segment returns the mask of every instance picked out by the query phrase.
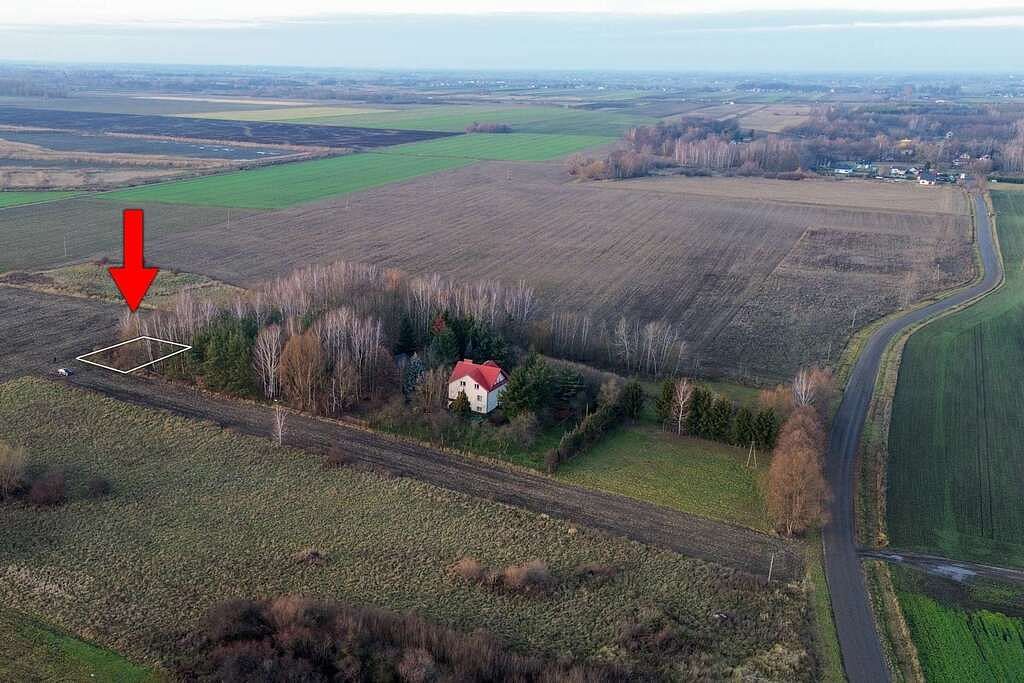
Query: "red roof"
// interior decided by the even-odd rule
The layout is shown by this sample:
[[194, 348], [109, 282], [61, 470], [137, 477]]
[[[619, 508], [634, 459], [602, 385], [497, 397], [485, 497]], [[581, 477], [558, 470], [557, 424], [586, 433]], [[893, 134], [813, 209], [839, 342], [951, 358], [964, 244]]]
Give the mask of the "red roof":
[[490, 360], [478, 365], [470, 360], [462, 360], [456, 364], [449, 378], [450, 383], [468, 376], [476, 383], [489, 392], [506, 383], [507, 379], [503, 371], [497, 364]]

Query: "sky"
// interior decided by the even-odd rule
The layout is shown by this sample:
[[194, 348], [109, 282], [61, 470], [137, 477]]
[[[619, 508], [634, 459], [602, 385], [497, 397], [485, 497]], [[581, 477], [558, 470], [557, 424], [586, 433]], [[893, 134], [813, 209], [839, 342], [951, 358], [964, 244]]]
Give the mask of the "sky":
[[1024, 71], [1024, 0], [977, 0], [965, 11], [963, 0], [832, 0], [823, 11], [821, 0], [555, 0], [380, 0], [357, 2], [342, 0], [59, 0], [1, 0], [0, 5], [0, 61], [159, 63], [331, 67], [364, 69], [555, 70], [757, 71]]

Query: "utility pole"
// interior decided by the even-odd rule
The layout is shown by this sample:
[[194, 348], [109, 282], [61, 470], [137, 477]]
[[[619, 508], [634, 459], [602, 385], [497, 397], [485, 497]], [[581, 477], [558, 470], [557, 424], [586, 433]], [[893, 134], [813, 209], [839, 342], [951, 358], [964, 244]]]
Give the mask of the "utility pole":
[[63, 244], [64, 258], [67, 259], [68, 257], [67, 232], [66, 234], [66, 230], [63, 236]]
[[767, 582], [770, 584], [773, 572], [774, 561], [775, 557], [775, 552], [772, 552], [771, 557], [769, 570]]

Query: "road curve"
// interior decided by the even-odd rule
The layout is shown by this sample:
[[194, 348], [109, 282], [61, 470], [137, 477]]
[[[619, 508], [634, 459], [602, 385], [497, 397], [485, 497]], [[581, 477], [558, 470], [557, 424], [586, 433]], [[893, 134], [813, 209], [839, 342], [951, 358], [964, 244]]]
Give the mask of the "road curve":
[[998, 255], [986, 204], [982, 195], [973, 196], [976, 220], [977, 239], [984, 275], [981, 281], [944, 299], [886, 322], [870, 337], [855, 364], [831, 428], [829, 449], [826, 462], [826, 473], [833, 493], [830, 522], [823, 531], [825, 569], [845, 672], [851, 683], [889, 681], [890, 675], [878, 638], [855, 542], [854, 500], [855, 464], [865, 420], [883, 354], [890, 342], [906, 329], [989, 291], [1002, 280], [1002, 265]]

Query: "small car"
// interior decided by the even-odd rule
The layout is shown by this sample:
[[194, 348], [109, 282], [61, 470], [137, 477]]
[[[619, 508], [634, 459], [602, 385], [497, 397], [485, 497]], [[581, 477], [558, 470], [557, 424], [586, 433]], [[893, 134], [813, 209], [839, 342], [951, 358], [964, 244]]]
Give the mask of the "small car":
[[74, 372], [71, 368], [62, 367], [57, 369], [57, 374], [61, 376], [66, 377], [73, 376]]

